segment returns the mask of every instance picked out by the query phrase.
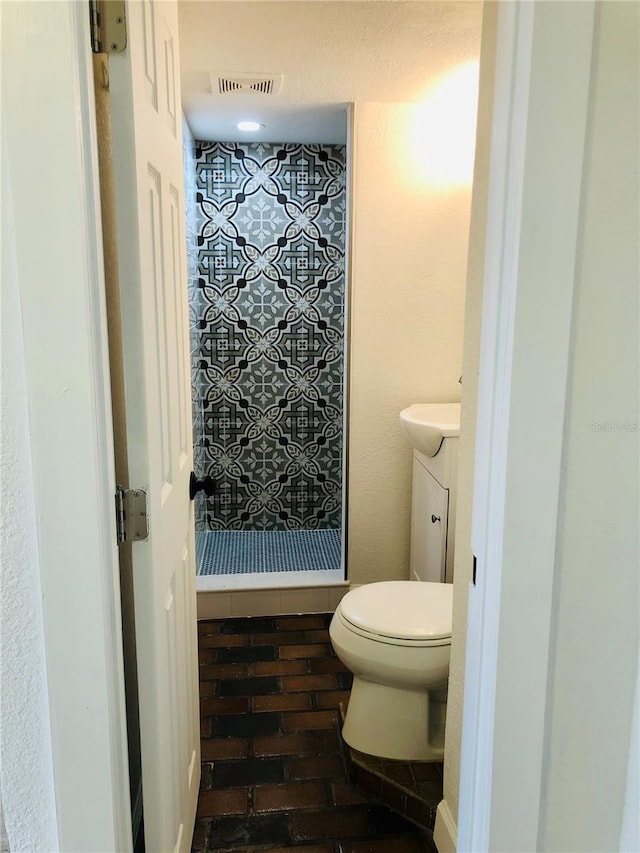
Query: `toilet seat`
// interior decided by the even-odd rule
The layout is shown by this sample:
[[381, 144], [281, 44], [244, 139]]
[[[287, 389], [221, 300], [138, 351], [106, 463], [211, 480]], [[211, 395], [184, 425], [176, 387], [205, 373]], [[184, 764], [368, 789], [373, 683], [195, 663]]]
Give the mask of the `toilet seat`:
[[389, 581], [369, 584], [350, 591], [341, 601], [336, 614], [345, 627], [359, 635], [381, 643], [411, 647], [422, 647], [450, 645], [451, 641], [453, 588], [450, 584], [402, 581]]

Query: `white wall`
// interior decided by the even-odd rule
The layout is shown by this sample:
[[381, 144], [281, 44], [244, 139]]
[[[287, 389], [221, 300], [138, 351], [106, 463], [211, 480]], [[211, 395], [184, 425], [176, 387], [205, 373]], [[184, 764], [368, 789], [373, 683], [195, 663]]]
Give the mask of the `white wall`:
[[412, 450], [400, 427], [398, 412], [413, 402], [447, 402], [459, 400], [462, 351], [463, 306], [470, 205], [470, 184], [440, 185], [420, 175], [419, 139], [419, 108], [414, 104], [358, 103], [355, 108], [354, 179], [354, 213], [352, 239], [352, 282], [350, 312], [349, 459], [349, 578], [352, 583], [408, 578]]
[[555, 606], [557, 617], [551, 652], [553, 681], [548, 709], [545, 786], [540, 832], [540, 849], [551, 851], [597, 851], [617, 849], [623, 810], [628, 756], [640, 748], [630, 737], [639, 643], [639, 440], [638, 285], [640, 278], [638, 257], [639, 211], [639, 40], [640, 6], [635, 3], [602, 3], [598, 12], [592, 69], [590, 115], [585, 156], [572, 347], [563, 461], [564, 477], [556, 571]]
[[[50, 736], [43, 620], [39, 569], [33, 476], [30, 448], [30, 429], [27, 405], [22, 322], [17, 266], [14, 248], [13, 209], [8, 161], [5, 155], [2, 160], [2, 274], [0, 387], [2, 391], [2, 405], [0, 409], [0, 508], [1, 573], [0, 612], [0, 728], [3, 740], [0, 767], [0, 786], [3, 815], [12, 851], [51, 851], [57, 849], [57, 823]], [[6, 156], [4, 133], [1, 149]]]
[[[541, 4], [520, 10], [532, 15], [533, 46], [522, 198], [522, 221], [507, 216], [521, 249], [517, 266], [510, 271], [517, 279], [514, 375], [529, 378], [513, 387], [508, 455], [521, 461], [509, 485], [504, 532], [493, 761], [486, 774], [492, 808], [487, 831], [489, 850], [609, 851], [617, 848], [625, 811], [627, 839], [638, 838], [638, 804], [624, 798], [638, 789], [637, 764], [627, 759], [639, 749], [632, 728], [633, 695], [638, 661], [638, 279], [638, 5], [612, 2], [596, 5], [595, 25], [589, 4]], [[465, 659], [456, 635], [452, 656], [445, 762], [445, 803], [450, 814], [468, 825], [474, 804], [464, 801], [457, 815], [459, 716]], [[536, 449], [555, 436], [530, 408], [543, 389], [556, 398], [564, 435], [556, 468], [541, 482], [540, 473], [549, 462]], [[483, 86], [470, 255], [469, 285], [481, 256], [473, 249], [476, 227], [482, 227], [481, 190], [485, 180], [481, 156], [485, 106], [491, 101]], [[457, 554], [468, 577], [468, 480], [463, 429]], [[467, 616], [465, 591], [456, 589], [454, 632], [459, 631]], [[559, 339], [556, 313], [572, 319], [572, 332]], [[482, 51], [492, 53], [496, 30], [484, 26]], [[560, 483], [560, 501], [532, 501], [531, 493], [551, 493]], [[541, 706], [540, 726], [528, 726], [529, 706]], [[552, 530], [558, 533], [546, 555], [538, 540]], [[549, 601], [541, 597], [540, 578], [554, 580]], [[557, 383], [566, 368], [567, 343], [570, 355], [567, 386]], [[547, 656], [545, 626], [551, 626]], [[464, 351], [475, 361], [471, 342]], [[485, 26], [493, 9], [485, 6]], [[467, 321], [474, 296], [470, 288]], [[529, 654], [537, 642], [538, 657]]]

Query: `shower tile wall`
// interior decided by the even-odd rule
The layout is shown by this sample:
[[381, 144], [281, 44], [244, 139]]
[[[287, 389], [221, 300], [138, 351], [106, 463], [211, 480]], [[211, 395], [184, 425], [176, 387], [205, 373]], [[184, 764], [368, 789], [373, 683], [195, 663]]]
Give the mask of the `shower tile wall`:
[[196, 507], [196, 527], [200, 530], [281, 530], [339, 528], [341, 524], [343, 417], [345, 194], [345, 146], [255, 143], [246, 145], [196, 142], [198, 276], [192, 302], [192, 334], [196, 420], [196, 473], [213, 475], [217, 482], [217, 494]]
[[[185, 188], [185, 208], [186, 220], [185, 224], [187, 268], [191, 362], [192, 408], [194, 469], [199, 475], [206, 467], [202, 453], [203, 449], [201, 438], [204, 427], [202, 403], [200, 391], [199, 352], [199, 329], [202, 312], [201, 289], [198, 284], [198, 239], [196, 205], [196, 179], [195, 142], [187, 123], [183, 119], [183, 153]], [[196, 521], [196, 529], [204, 529], [201, 521], [204, 517], [206, 509], [206, 498], [201, 491], [195, 498], [194, 507], [194, 514]]]

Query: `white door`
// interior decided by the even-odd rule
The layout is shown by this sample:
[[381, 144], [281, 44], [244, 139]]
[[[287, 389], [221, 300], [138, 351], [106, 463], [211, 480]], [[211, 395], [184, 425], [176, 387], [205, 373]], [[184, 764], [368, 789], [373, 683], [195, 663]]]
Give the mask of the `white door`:
[[128, 448], [130, 486], [148, 491], [149, 538], [132, 545], [140, 716], [145, 839], [148, 853], [190, 850], [198, 794], [200, 770], [193, 519], [187, 488], [192, 461], [188, 340], [186, 309], [186, 277], [177, 5], [172, 1], [127, 3], [128, 44], [124, 53], [110, 56], [109, 67], [111, 93]]

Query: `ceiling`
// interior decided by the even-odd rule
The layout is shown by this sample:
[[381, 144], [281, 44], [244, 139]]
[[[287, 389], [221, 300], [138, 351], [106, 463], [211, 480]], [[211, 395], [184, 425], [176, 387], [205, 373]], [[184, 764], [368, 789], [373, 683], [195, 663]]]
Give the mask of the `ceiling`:
[[[479, 0], [275, 0], [179, 0], [181, 71], [183, 108], [196, 139], [245, 142], [250, 136], [235, 129], [236, 121], [252, 118], [265, 125], [258, 133], [250, 134], [251, 141], [339, 143], [346, 141], [348, 104], [352, 102], [416, 102], [421, 100], [446, 72], [478, 58], [482, 8]], [[281, 84], [278, 94], [239, 93], [219, 94], [218, 76], [237, 78], [250, 74], [273, 78]]]

